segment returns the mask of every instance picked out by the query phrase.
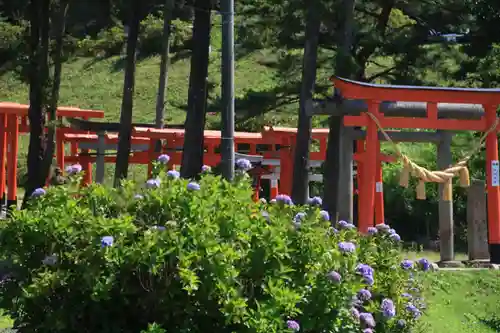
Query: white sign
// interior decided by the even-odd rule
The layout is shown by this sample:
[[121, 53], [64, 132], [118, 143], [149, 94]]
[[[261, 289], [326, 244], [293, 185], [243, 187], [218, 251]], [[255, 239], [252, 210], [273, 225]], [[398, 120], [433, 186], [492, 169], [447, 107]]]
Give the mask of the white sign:
[[495, 160], [491, 161], [491, 186], [496, 187], [500, 186], [500, 173], [499, 162], [498, 160]]
[[383, 186], [382, 182], [376, 182], [376, 193], [382, 193], [383, 191]]

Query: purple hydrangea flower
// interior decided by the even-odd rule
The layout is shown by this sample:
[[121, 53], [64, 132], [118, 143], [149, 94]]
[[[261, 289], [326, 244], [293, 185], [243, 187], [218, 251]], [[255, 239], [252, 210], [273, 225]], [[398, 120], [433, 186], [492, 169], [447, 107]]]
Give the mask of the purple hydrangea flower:
[[404, 270], [408, 270], [413, 268], [413, 263], [414, 265], [413, 261], [406, 259], [402, 261], [400, 265]]
[[166, 165], [170, 160], [170, 156], [166, 154], [164, 154], [160, 155], [157, 159], [157, 160], [159, 163], [164, 164]]
[[36, 189], [35, 189], [31, 195], [31, 197], [36, 198], [40, 197], [46, 194], [46, 191], [42, 188], [38, 188]]
[[329, 221], [330, 220], [330, 216], [328, 212], [329, 211], [321, 210], [319, 214], [320, 214], [320, 217], [326, 221]]
[[357, 298], [361, 301], [367, 301], [371, 299], [372, 295], [370, 291], [366, 289], [361, 289], [357, 294]]
[[300, 222], [306, 217], [306, 213], [302, 212], [300, 212], [296, 214], [293, 220], [296, 222]]
[[356, 273], [362, 275], [363, 278], [365, 283], [369, 285], [373, 285], [374, 281], [373, 275], [374, 271], [369, 265], [363, 264], [358, 264], [358, 265], [356, 268]]
[[204, 173], [210, 173], [211, 171], [211, 167], [207, 165], [203, 165], [201, 170], [203, 174]]
[[285, 205], [293, 205], [293, 202], [289, 195], [284, 194], [280, 194], [276, 196], [276, 202], [281, 203]]
[[341, 276], [338, 272], [334, 271], [332, 271], [327, 274], [327, 277], [331, 282], [338, 283], [341, 281]]
[[412, 299], [413, 296], [411, 294], [407, 293], [402, 293], [401, 295], [403, 298]]
[[330, 235], [337, 234], [339, 232], [336, 228], [332, 227], [329, 227], [327, 233]]
[[366, 313], [366, 312], [360, 314], [360, 319], [361, 323], [365, 325], [368, 328], [374, 328], [376, 325], [375, 321], [372, 314], [370, 313]]
[[390, 235], [390, 238], [394, 241], [396, 242], [400, 242], [401, 241], [401, 237], [396, 233], [394, 233]]
[[146, 188], [151, 189], [159, 188], [161, 184], [161, 180], [159, 179], [149, 179], [146, 183]]
[[292, 330], [296, 332], [298, 332], [300, 330], [300, 326], [298, 322], [293, 320], [289, 320], [288, 319], [287, 324], [288, 329]]
[[200, 185], [198, 183], [194, 182], [191, 182], [187, 184], [187, 189], [191, 191], [196, 191], [200, 190]]
[[353, 306], [350, 310], [351, 315], [354, 319], [359, 320], [360, 316], [360, 314], [358, 310], [354, 307]]
[[237, 168], [243, 170], [243, 171], [247, 171], [251, 169], [252, 167], [252, 165], [250, 161], [242, 158], [237, 160], [236, 163]]
[[167, 177], [174, 179], [176, 179], [180, 177], [180, 173], [178, 171], [174, 170], [169, 170], [167, 173]]
[[396, 234], [396, 233], [395, 229], [391, 228], [388, 230], [388, 232], [390, 235], [395, 234]]
[[102, 248], [112, 246], [114, 242], [114, 237], [110, 236], [105, 236], [101, 238], [101, 246]]
[[321, 197], [315, 196], [316, 197], [309, 198], [307, 202], [309, 205], [316, 206], [322, 206], [322, 204], [323, 202]]
[[396, 315], [396, 311], [395, 306], [392, 300], [388, 299], [383, 299], [382, 303], [381, 304], [381, 308], [383, 316], [387, 318], [392, 318]]
[[412, 303], [408, 303], [406, 307], [406, 310], [412, 314], [414, 318], [414, 319], [418, 319], [421, 315], [421, 313], [419, 309], [414, 305]]
[[377, 234], [378, 231], [377, 228], [373, 227], [369, 227], [367, 230], [367, 231], [369, 235], [373, 235]]
[[390, 228], [387, 224], [381, 223], [383, 224], [378, 224], [377, 223], [376, 228], [380, 231], [386, 232], [390, 230]]
[[156, 225], [152, 227], [153, 230], [164, 231], [166, 230], [166, 227], [164, 226], [158, 226]]
[[339, 220], [341, 221], [338, 221], [338, 224], [340, 229], [351, 229], [355, 228], [354, 224], [348, 222], [343, 220]]
[[355, 251], [356, 247], [354, 243], [350, 242], [340, 242], [338, 245], [340, 252], [345, 253], [352, 253]]
[[418, 260], [418, 264], [422, 271], [428, 271], [431, 267], [431, 265], [429, 261], [425, 258], [422, 258]]
[[75, 165], [68, 166], [65, 170], [68, 175], [74, 175], [81, 172], [82, 170], [82, 166], [79, 164], [73, 164]]
[[370, 328], [367, 328], [363, 329], [362, 333], [373, 333], [373, 330]]

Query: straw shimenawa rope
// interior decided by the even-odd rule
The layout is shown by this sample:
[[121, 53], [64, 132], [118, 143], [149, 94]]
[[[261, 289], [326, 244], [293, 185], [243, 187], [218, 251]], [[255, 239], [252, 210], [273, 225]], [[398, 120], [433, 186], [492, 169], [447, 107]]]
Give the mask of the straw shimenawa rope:
[[403, 162], [403, 169], [400, 176], [400, 185], [404, 187], [408, 187], [410, 175], [417, 176], [420, 180], [416, 190], [417, 199], [422, 200], [426, 200], [425, 187], [425, 182], [432, 182], [444, 184], [443, 200], [448, 201], [452, 201], [452, 178], [458, 174], [460, 178], [460, 186], [467, 187], [470, 185], [469, 174], [467, 164], [471, 157], [479, 151], [483, 145], [488, 135], [495, 130], [499, 122], [499, 118], [497, 117], [494, 124], [482, 135], [478, 143], [470, 153], [456, 164], [442, 171], [432, 171], [420, 166], [414, 162], [407, 156], [401, 152], [398, 145], [393, 141], [382, 127], [376, 116], [369, 112], [365, 112], [372, 119], [387, 141], [392, 144], [398, 157]]

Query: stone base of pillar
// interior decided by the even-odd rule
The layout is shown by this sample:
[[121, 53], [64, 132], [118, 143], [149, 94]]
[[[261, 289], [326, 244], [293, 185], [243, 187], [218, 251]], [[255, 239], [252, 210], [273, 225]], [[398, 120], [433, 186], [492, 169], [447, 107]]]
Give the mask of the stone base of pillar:
[[461, 261], [457, 261], [453, 260], [455, 261], [440, 261], [436, 264], [441, 268], [459, 268], [464, 267], [463, 263]]

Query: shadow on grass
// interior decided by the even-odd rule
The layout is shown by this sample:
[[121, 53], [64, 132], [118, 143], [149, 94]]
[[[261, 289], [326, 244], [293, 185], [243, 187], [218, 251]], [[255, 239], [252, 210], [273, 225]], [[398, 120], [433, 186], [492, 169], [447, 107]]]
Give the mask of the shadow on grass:
[[489, 328], [490, 328], [497, 332], [500, 332], [500, 317], [494, 316], [493, 314], [493, 317], [489, 318], [484, 318], [479, 320], [481, 323]]

